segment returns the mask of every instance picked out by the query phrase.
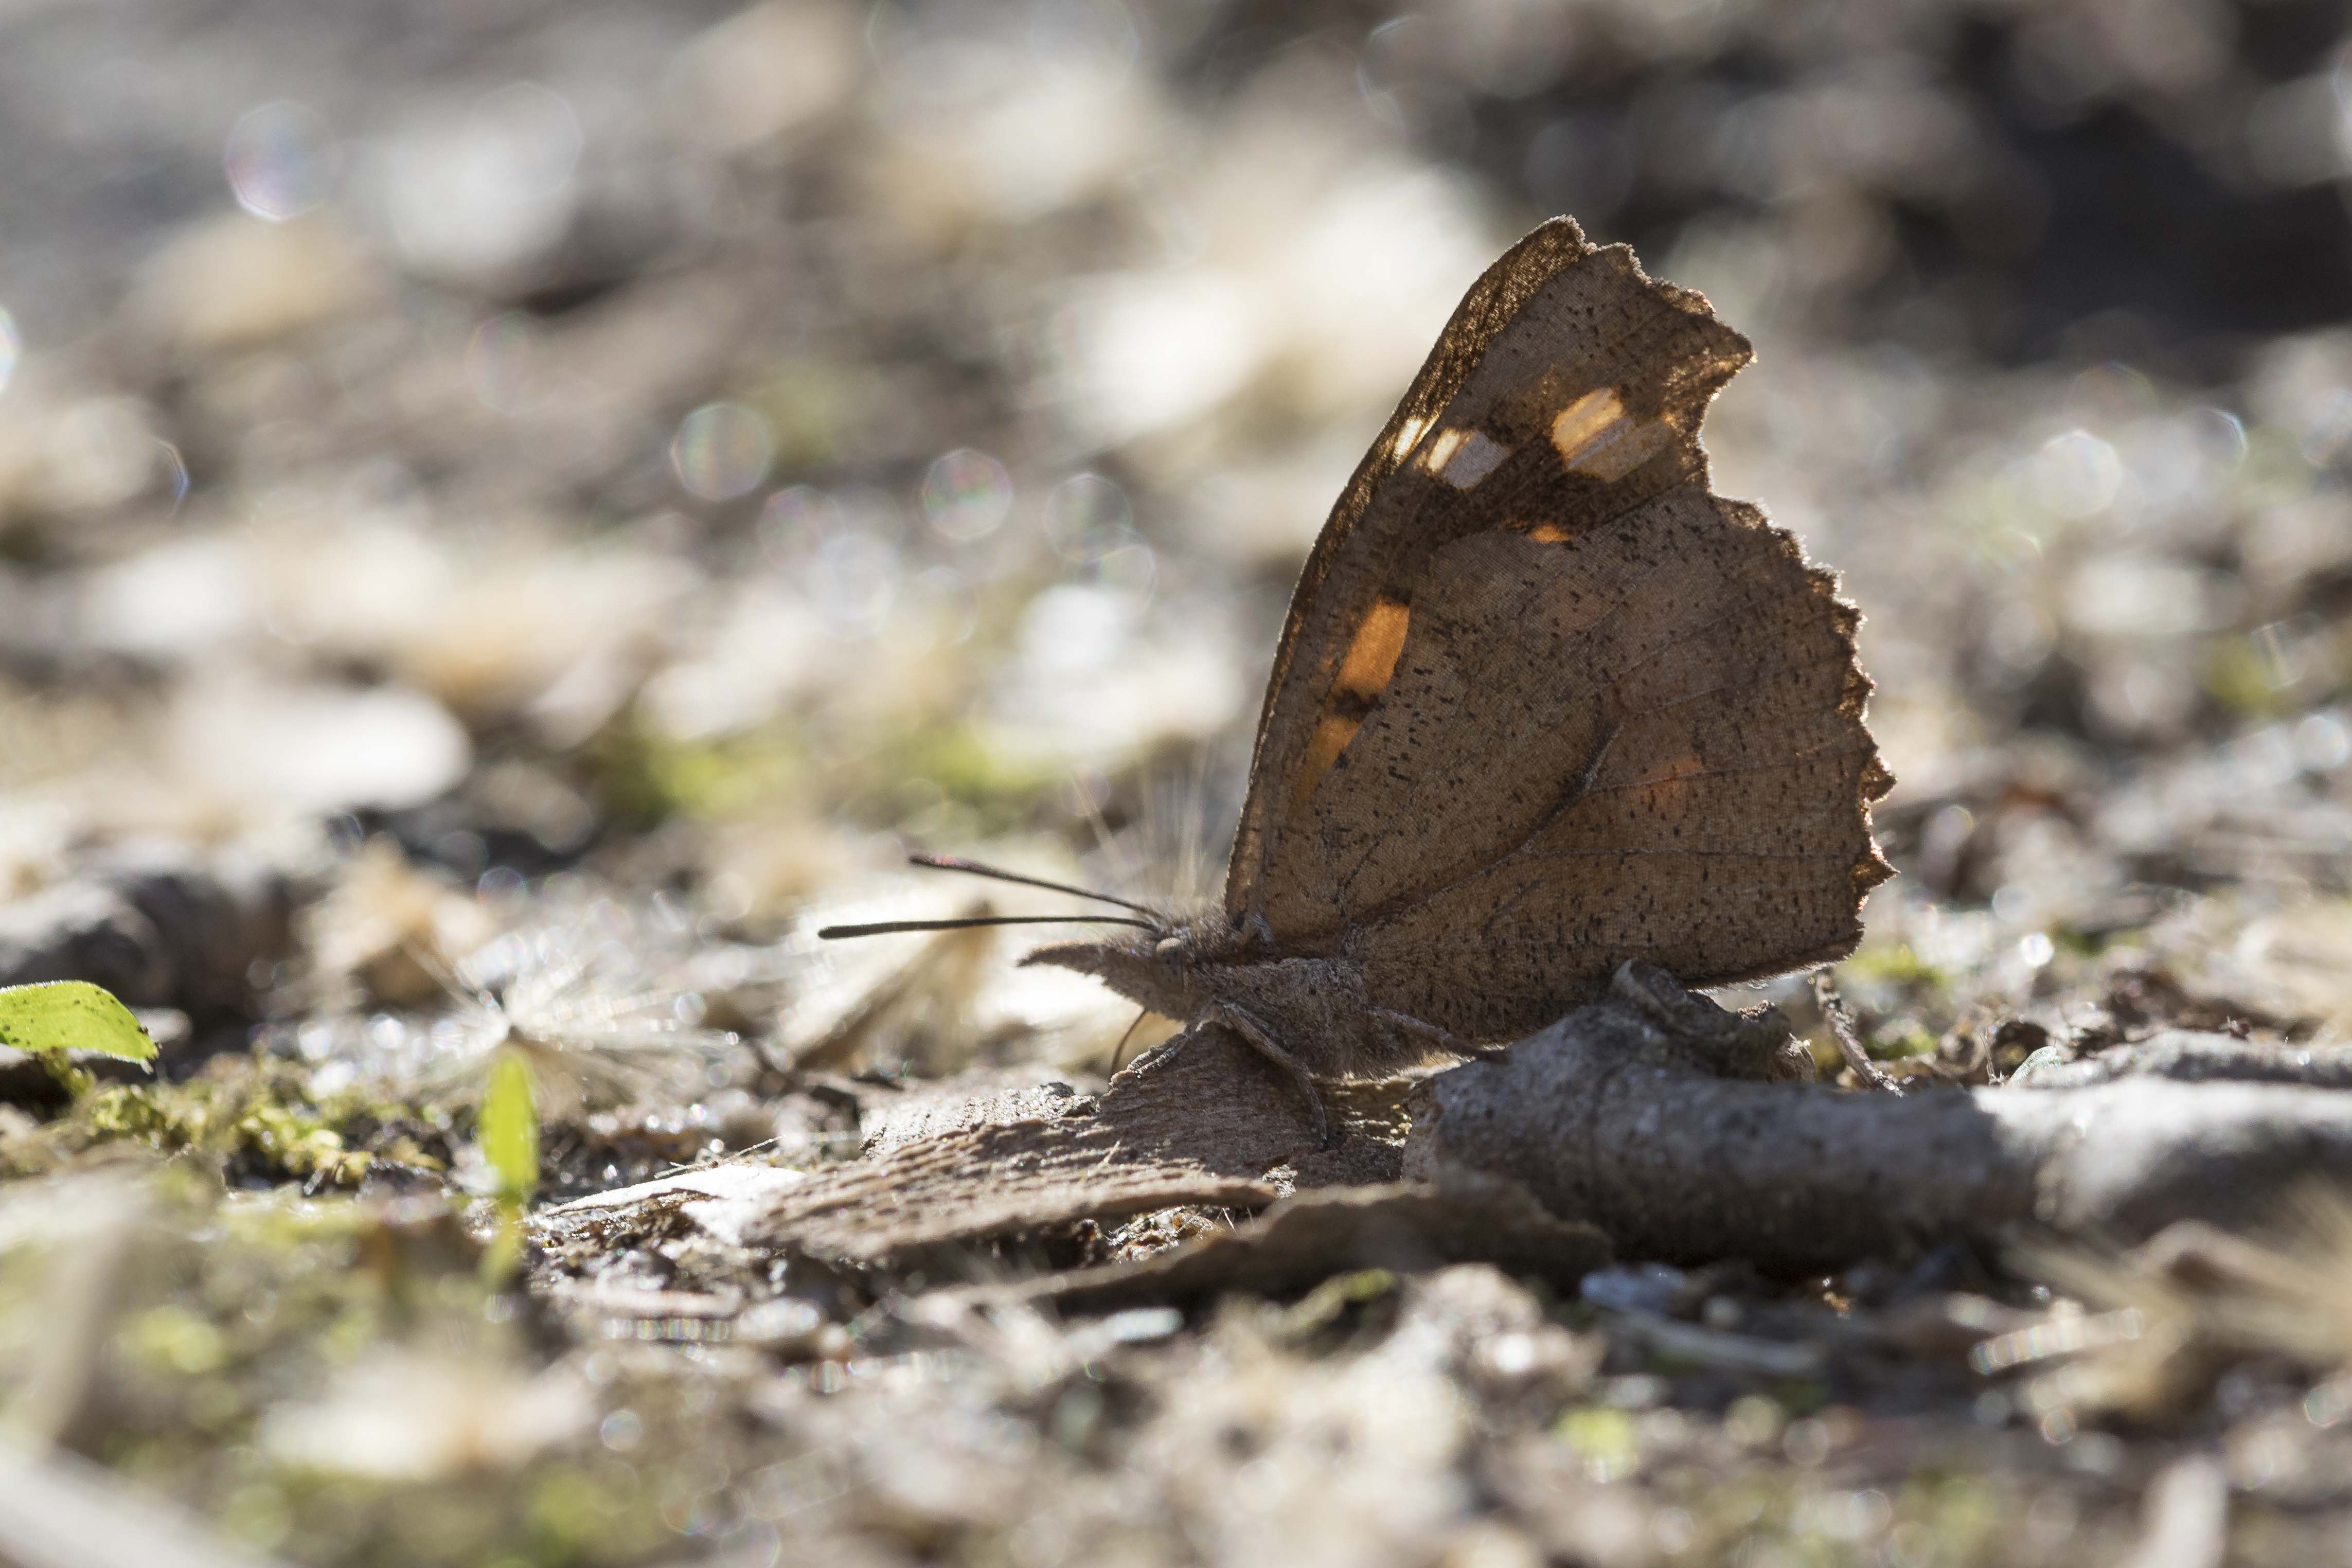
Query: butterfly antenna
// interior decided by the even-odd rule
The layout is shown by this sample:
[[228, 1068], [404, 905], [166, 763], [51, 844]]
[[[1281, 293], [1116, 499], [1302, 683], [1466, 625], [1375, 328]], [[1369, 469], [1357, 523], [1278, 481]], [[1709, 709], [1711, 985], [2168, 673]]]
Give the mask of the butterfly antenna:
[[1055, 891], [1118, 905], [1149, 916], [1158, 913], [1150, 906], [1115, 896], [1002, 869], [959, 858], [927, 854], [917, 854], [909, 857], [909, 863], [916, 866], [959, 872]]
[[1110, 923], [1132, 926], [1156, 931], [1161, 928], [1153, 921], [1120, 916], [1095, 915], [1063, 916], [989, 916], [876, 922], [865, 924], [830, 926], [820, 929], [816, 934], [820, 940], [837, 940], [884, 934], [954, 930], [1037, 923]]

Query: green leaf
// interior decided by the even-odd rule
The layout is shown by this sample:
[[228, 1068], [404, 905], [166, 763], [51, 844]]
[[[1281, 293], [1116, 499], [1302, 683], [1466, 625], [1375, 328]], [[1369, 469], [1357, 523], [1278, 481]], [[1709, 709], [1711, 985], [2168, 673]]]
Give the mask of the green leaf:
[[533, 1098], [532, 1076], [528, 1061], [518, 1052], [503, 1049], [495, 1060], [478, 1117], [478, 1132], [484, 1157], [499, 1178], [500, 1199], [516, 1204], [526, 1202], [538, 1184], [540, 1173], [538, 1127]]
[[0, 1044], [31, 1053], [81, 1050], [141, 1063], [152, 1063], [158, 1053], [154, 1042], [129, 1008], [105, 988], [86, 982], [63, 981], [0, 988]]

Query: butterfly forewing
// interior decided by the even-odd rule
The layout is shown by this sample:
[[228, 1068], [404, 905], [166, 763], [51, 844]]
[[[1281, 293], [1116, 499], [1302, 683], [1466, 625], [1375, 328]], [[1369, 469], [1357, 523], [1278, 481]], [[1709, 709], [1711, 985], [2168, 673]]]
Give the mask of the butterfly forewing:
[[1886, 873], [1870, 841], [1866, 805], [1885, 785], [1861, 715], [1867, 687], [1853, 658], [1853, 614], [1756, 510], [1709, 496], [1696, 431], [1706, 403], [1749, 353], [1697, 296], [1643, 279], [1622, 247], [1594, 251], [1564, 222], [1546, 226], [1504, 258], [1475, 289], [1328, 526], [1294, 600], [1268, 700], [1227, 894], [1232, 913], [1262, 917], [1280, 945], [1359, 955], [1376, 1001], [1469, 1037], [1493, 1038], [1535, 1026], [1596, 992], [1623, 958], [1645, 958], [1701, 984], [1783, 970], [1850, 950], [1862, 892]]
[[1258, 726], [1250, 783], [1229, 864], [1225, 905], [1234, 917], [1265, 913], [1256, 886], [1267, 858], [1269, 821], [1284, 781], [1295, 779], [1342, 662], [1379, 601], [1379, 574], [1366, 558], [1368, 545], [1384, 551], [1384, 543], [1356, 528], [1380, 488], [1416, 452], [1418, 443], [1499, 335], [1540, 286], [1590, 250], [1573, 222], [1559, 220], [1540, 226], [1481, 276], [1456, 310], [1427, 361], [1343, 491], [1301, 571], [1276, 654]]

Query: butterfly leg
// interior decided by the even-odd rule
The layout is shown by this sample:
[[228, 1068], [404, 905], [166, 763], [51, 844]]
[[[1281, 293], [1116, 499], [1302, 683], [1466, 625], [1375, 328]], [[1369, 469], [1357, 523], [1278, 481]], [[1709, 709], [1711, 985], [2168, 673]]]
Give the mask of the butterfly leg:
[[1293, 1079], [1305, 1099], [1318, 1148], [1328, 1148], [1332, 1142], [1328, 1114], [1320, 1089], [1303, 1063], [1277, 1044], [1268, 1027], [1252, 1015], [1229, 1004], [1219, 1004], [1208, 1014], [1208, 1021], [1224, 1024], [1264, 1057]]
[[1239, 920], [1236, 929], [1247, 941], [1259, 948], [1271, 951], [1275, 946], [1275, 938], [1269, 922], [1262, 911], [1252, 910]]
[[1467, 1057], [1480, 1054], [1480, 1048], [1471, 1045], [1444, 1028], [1396, 1010], [1374, 1006], [1369, 1009], [1370, 1016], [1403, 1033], [1427, 1040], [1451, 1054]]

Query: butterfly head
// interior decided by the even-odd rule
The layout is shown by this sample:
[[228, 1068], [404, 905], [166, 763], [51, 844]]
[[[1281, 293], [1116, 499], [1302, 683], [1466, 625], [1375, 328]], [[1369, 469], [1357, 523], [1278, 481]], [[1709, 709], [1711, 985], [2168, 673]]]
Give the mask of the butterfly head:
[[1093, 975], [1118, 993], [1162, 1016], [1182, 1019], [1193, 1018], [1208, 1003], [1202, 961], [1224, 935], [1224, 921], [1216, 916], [1185, 918], [1157, 915], [1150, 923], [1093, 940], [1056, 943], [1034, 950], [1020, 961], [1024, 966], [1042, 963]]

